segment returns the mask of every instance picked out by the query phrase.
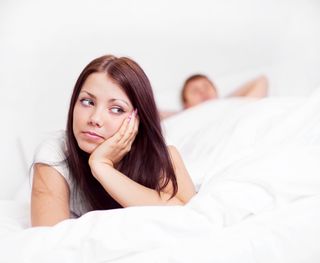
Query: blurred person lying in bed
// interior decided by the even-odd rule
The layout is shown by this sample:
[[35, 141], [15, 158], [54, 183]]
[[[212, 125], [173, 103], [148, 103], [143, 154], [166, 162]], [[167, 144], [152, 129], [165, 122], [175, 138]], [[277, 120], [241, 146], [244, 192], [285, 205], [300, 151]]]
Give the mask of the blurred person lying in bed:
[[[218, 92], [216, 85], [206, 76], [201, 74], [195, 74], [186, 79], [183, 85], [181, 93], [181, 98], [183, 109], [187, 109], [198, 105], [202, 103], [210, 100], [214, 100], [220, 98]], [[226, 97], [224, 98], [237, 97], [243, 97], [262, 98], [267, 96], [268, 90], [268, 81], [266, 77], [262, 75], [245, 83], [238, 88]], [[161, 111], [160, 113], [161, 119], [167, 118], [180, 112], [178, 111]]]
[[34, 158], [33, 171], [33, 179], [31, 203], [31, 214], [32, 226], [51, 226], [65, 219], [78, 217], [90, 211], [97, 210], [104, 210], [136, 206], [159, 205], [185, 205], [195, 194], [195, 187], [176, 148], [165, 143], [161, 128], [159, 115], [156, 106], [151, 85], [147, 77], [138, 64], [129, 58], [106, 55], [93, 60], [82, 71], [75, 85], [70, 102], [66, 131], [62, 131], [59, 135], [45, 140], [38, 148]]

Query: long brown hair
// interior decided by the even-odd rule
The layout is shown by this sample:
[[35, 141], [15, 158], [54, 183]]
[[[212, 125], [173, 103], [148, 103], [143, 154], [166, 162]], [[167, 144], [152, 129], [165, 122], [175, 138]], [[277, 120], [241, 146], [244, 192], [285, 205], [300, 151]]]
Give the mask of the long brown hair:
[[138, 111], [140, 121], [138, 133], [133, 143], [130, 151], [126, 154], [117, 167], [118, 170], [133, 180], [147, 187], [154, 189], [159, 193], [171, 182], [173, 187], [172, 197], [177, 193], [178, 187], [172, 163], [162, 134], [159, 116], [150, 82], [144, 72], [137, 63], [128, 58], [107, 55], [95, 59], [86, 66], [81, 73], [75, 85], [71, 99], [68, 116], [67, 127], [67, 147], [68, 151], [67, 160], [71, 175], [74, 181], [77, 192], [84, 196], [91, 207], [92, 210], [117, 208], [121, 206], [112, 198], [92, 175], [88, 162], [89, 155], [80, 149], [75, 138], [73, 131], [73, 110], [83, 84], [90, 74], [98, 72], [103, 72], [121, 87], [129, 98], [132, 104]]

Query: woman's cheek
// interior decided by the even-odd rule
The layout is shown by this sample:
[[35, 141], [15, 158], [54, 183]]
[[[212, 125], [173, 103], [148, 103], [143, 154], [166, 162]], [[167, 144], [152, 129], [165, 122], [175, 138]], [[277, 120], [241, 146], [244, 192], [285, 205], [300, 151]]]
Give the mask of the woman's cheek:
[[73, 121], [77, 123], [78, 124], [83, 124], [81, 123], [85, 122], [86, 118], [86, 112], [81, 109], [78, 105], [76, 105], [73, 112]]
[[110, 125], [109, 124], [106, 132], [106, 136], [105, 137], [106, 139], [111, 137], [119, 131], [121, 127], [124, 120], [125, 119], [116, 119], [118, 120], [114, 120]]

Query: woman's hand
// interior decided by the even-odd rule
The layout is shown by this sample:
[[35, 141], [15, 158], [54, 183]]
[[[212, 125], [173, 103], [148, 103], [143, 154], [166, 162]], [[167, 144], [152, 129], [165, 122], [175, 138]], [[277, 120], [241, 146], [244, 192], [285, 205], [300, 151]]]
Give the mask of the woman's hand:
[[[116, 164], [121, 161], [122, 158], [131, 150], [131, 146], [138, 132], [139, 120], [137, 115], [137, 111], [135, 109], [129, 117], [124, 120], [119, 130], [111, 137], [106, 140], [97, 147], [91, 154], [89, 160], [89, 165], [92, 171], [99, 167], [109, 165], [113, 167]], [[94, 176], [96, 174], [93, 172]]]

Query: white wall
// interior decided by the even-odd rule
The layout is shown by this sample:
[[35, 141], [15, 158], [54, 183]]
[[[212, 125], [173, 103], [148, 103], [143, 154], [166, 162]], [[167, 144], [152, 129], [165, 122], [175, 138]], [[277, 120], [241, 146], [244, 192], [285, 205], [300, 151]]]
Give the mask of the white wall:
[[49, 1], [41, 0], [17, 1], [3, 0], [0, 3], [0, 85], [2, 100], [0, 104], [2, 149], [1, 153], [0, 198], [10, 197], [25, 175], [26, 167], [21, 149], [30, 157], [34, 138], [42, 132], [64, 128], [68, 103], [73, 85], [81, 70], [91, 59], [107, 53], [129, 56], [136, 60], [145, 70], [153, 85], [158, 105], [163, 109], [179, 109], [179, 91], [183, 81], [190, 73], [199, 72], [207, 74], [216, 81], [222, 94], [227, 93], [242, 80], [260, 72], [266, 73], [270, 80], [270, 90], [272, 96], [307, 95], [320, 83], [320, 3], [316, 0], [195, 0], [163, 0], [159, 1], [141, 0], [87, 0]]

